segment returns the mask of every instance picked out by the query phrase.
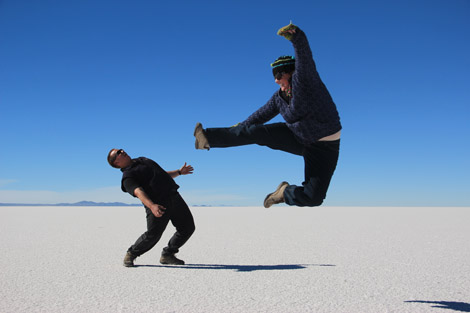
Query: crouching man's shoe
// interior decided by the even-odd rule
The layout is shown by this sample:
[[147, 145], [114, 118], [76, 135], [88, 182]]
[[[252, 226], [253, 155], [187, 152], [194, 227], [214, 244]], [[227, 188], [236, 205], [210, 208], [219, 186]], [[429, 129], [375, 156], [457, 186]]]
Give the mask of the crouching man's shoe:
[[123, 264], [126, 267], [134, 267], [134, 261], [136, 258], [137, 257], [133, 255], [129, 252], [127, 252], [124, 259]]
[[171, 255], [162, 255], [160, 259], [160, 263], [162, 264], [177, 265], [184, 265], [185, 263], [184, 261], [177, 258], [176, 258], [174, 254], [169, 254]]
[[274, 192], [267, 195], [264, 201], [264, 208], [268, 208], [274, 204], [282, 203], [285, 202], [284, 197], [284, 192], [286, 188], [289, 184], [288, 183], [284, 181], [277, 188]]
[[204, 150], [209, 150], [210, 148], [210, 146], [207, 138], [204, 131], [201, 123], [197, 123], [194, 130], [194, 135], [196, 139], [195, 144], [195, 148], [198, 149]]

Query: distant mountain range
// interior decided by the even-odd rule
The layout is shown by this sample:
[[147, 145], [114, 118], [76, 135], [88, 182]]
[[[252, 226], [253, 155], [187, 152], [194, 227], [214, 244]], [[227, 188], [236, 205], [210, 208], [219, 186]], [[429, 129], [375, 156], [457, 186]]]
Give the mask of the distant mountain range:
[[[119, 202], [103, 202], [83, 201], [79, 201], [81, 202], [73, 203], [69, 203], [47, 204], [32, 204], [10, 203], [0, 203], [0, 206], [80, 206], [84, 207], [89, 206], [142, 206], [142, 204], [130, 204]], [[194, 207], [211, 207], [215, 205], [213, 205], [191, 205]], [[217, 207], [224, 207], [229, 206], [231, 205], [217, 205]]]
[[83, 201], [79, 201], [81, 202], [73, 203], [69, 203], [47, 204], [32, 204], [10, 203], [0, 203], [0, 206], [142, 206], [142, 204], [129, 204], [118, 202], [109, 202], [105, 203], [103, 202]]

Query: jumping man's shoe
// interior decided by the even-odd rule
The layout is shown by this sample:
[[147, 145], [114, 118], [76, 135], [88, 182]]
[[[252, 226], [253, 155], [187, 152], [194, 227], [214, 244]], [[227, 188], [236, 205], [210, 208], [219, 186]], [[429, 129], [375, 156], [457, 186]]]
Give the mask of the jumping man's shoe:
[[286, 188], [289, 184], [288, 183], [284, 181], [277, 188], [274, 192], [267, 195], [264, 201], [264, 208], [268, 208], [274, 204], [282, 203], [285, 202], [284, 199], [284, 195], [283, 195]]
[[184, 261], [177, 258], [176, 258], [174, 254], [169, 254], [171, 255], [162, 255], [160, 259], [160, 263], [162, 264], [177, 265], [184, 265], [185, 263]]
[[134, 265], [134, 261], [136, 258], [137, 257], [133, 255], [129, 252], [127, 252], [124, 259], [123, 264], [126, 267], [133, 267]]
[[209, 150], [210, 148], [210, 146], [207, 138], [205, 134], [201, 123], [197, 123], [194, 130], [194, 135], [196, 139], [195, 144], [195, 148], [198, 149], [204, 150]]

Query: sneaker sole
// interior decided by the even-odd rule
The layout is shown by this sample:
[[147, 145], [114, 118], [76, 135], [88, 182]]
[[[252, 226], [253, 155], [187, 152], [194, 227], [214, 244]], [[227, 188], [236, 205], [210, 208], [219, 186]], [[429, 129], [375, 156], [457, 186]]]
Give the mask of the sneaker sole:
[[185, 265], [185, 263], [170, 263], [164, 262], [166, 263], [160, 262], [162, 265]]

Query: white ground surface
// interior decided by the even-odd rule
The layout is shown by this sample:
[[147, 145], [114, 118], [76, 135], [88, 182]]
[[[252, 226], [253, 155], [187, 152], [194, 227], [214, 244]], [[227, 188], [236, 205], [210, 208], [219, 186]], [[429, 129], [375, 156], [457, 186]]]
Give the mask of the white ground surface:
[[174, 231], [170, 224], [164, 236], [154, 249], [136, 260], [136, 268], [123, 268], [122, 260], [127, 249], [145, 229], [144, 209], [140, 207], [0, 207], [0, 313], [34, 312], [244, 312], [374, 312], [470, 312], [470, 208], [370, 208], [338, 207], [302, 208], [279, 206], [268, 209], [259, 207], [243, 208], [193, 208], [197, 231], [177, 255], [188, 263], [184, 266], [163, 266], [158, 263], [160, 252]]

